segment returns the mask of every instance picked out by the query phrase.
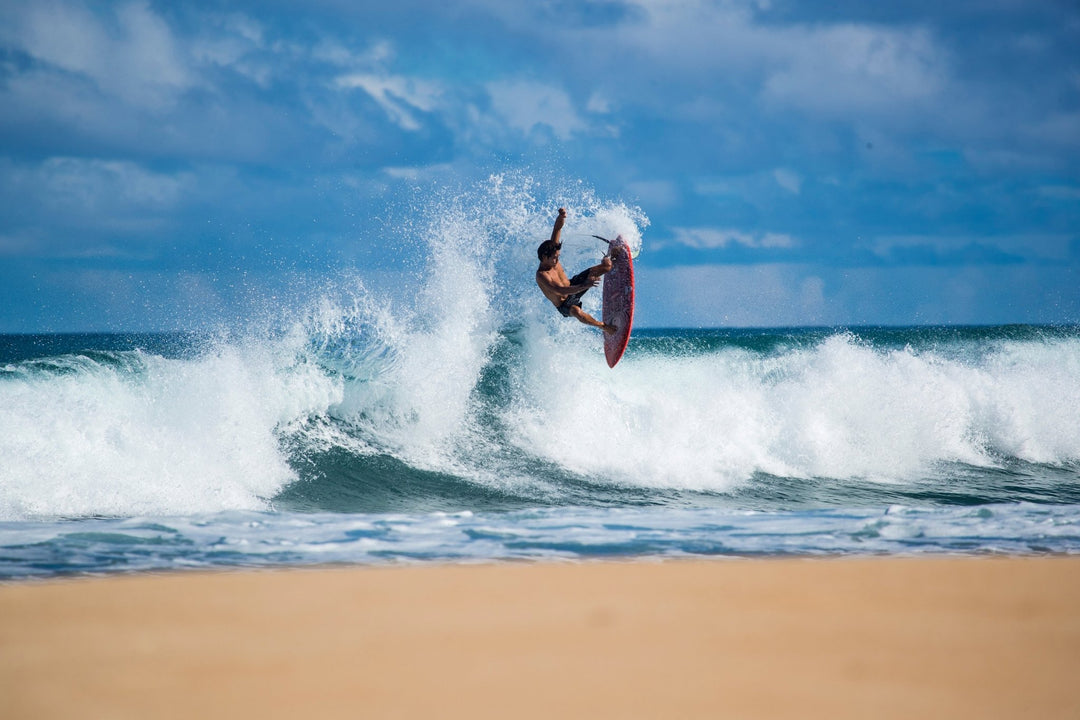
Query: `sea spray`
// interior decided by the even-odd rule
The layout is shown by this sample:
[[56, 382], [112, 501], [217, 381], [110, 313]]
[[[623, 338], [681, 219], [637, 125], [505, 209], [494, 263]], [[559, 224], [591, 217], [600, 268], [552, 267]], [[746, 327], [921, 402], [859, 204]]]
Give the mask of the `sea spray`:
[[[418, 292], [406, 299], [367, 292], [361, 288], [342, 305], [321, 304], [317, 321], [309, 324], [312, 339], [325, 347], [321, 334], [330, 329], [333, 344], [345, 343], [362, 358], [382, 357], [388, 361], [348, 372], [344, 402], [330, 411], [336, 419], [356, 427], [377, 446], [415, 466], [499, 484], [506, 479], [475, 460], [486, 444], [490, 451], [491, 429], [483, 425], [490, 400], [475, 395], [506, 328], [523, 325], [557, 328], [559, 319], [534, 287], [535, 247], [550, 234], [556, 200], [537, 200], [535, 183], [529, 177], [496, 175], [470, 190], [434, 191], [416, 206], [409, 223], [396, 228], [396, 243], [425, 247]], [[574, 220], [567, 225], [580, 231], [622, 232], [640, 247], [640, 227], [648, 222], [639, 209], [600, 200], [590, 191], [579, 185], [556, 189], [557, 202], [572, 207]], [[597, 262], [601, 252], [590, 236], [585, 242], [568, 243], [582, 262]]]

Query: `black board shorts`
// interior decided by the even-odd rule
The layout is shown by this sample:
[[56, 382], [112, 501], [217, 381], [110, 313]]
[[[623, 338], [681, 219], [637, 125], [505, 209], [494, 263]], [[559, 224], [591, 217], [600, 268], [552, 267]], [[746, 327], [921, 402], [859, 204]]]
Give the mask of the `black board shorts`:
[[[571, 295], [556, 308], [565, 317], [571, 317], [570, 312], [573, 307], [581, 307], [581, 297], [589, 290], [587, 289], [578, 293]], [[570, 278], [570, 286], [588, 281], [589, 270], [585, 270]]]

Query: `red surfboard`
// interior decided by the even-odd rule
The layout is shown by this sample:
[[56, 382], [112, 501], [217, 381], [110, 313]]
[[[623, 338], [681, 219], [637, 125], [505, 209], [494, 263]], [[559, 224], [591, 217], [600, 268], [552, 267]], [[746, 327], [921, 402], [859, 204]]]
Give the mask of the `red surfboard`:
[[618, 328], [614, 334], [604, 334], [604, 347], [607, 364], [612, 368], [618, 363], [624, 353], [630, 337], [633, 322], [635, 289], [634, 282], [633, 262], [628, 245], [621, 235], [609, 242], [609, 255], [614, 267], [604, 276], [602, 318], [602, 322], [613, 324]]

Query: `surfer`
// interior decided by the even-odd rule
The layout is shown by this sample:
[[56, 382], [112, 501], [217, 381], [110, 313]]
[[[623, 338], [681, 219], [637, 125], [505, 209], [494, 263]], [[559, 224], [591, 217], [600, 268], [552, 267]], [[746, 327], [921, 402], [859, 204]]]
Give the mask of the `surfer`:
[[611, 259], [605, 255], [599, 265], [593, 266], [569, 279], [560, 261], [561, 245], [560, 237], [566, 216], [566, 209], [560, 207], [550, 239], [541, 243], [537, 250], [540, 265], [536, 272], [536, 282], [543, 293], [564, 317], [572, 317], [587, 325], [600, 328], [606, 333], [611, 334], [616, 332], [617, 327], [597, 320], [583, 310], [581, 304], [581, 297], [590, 289], [598, 284], [601, 277], [612, 269]]

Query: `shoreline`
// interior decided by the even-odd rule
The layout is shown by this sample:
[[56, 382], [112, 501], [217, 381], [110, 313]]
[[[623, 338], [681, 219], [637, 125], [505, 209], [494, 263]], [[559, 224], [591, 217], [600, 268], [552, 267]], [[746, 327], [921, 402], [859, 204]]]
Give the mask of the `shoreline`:
[[0, 715], [6, 718], [97, 717], [555, 717], [1024, 717], [1080, 717], [1080, 557], [933, 557], [705, 559], [338, 567], [176, 572], [23, 581], [0, 584]]

